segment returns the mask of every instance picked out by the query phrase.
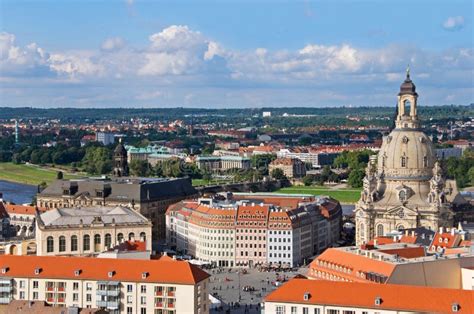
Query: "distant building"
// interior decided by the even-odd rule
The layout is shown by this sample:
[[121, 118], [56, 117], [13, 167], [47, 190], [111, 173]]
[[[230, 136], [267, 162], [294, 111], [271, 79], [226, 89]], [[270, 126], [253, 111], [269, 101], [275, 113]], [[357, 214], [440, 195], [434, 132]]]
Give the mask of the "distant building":
[[262, 116], [263, 118], [267, 117], [271, 117], [271, 115], [272, 115], [270, 111], [264, 111], [263, 113], [262, 111]]
[[315, 149], [295, 148], [287, 148], [281, 149], [277, 153], [278, 158], [284, 158], [299, 159], [305, 163], [309, 163], [314, 168], [327, 165], [332, 165], [334, 161], [340, 154], [340, 152], [329, 152], [322, 150]]
[[95, 140], [100, 143], [101, 143], [106, 146], [115, 143], [115, 136], [113, 133], [103, 132], [97, 132], [96, 135]]
[[97, 308], [112, 313], [209, 313], [208, 289], [209, 285], [209, 274], [199, 268], [184, 261], [178, 261], [163, 257], [158, 260], [139, 260], [75, 257], [21, 256], [6, 255], [0, 258], [0, 304], [9, 304], [12, 300], [42, 301], [57, 308], [74, 307], [78, 309]]
[[307, 259], [320, 252], [338, 240], [341, 228], [342, 210], [338, 202], [331, 199], [316, 199], [310, 196], [296, 196], [240, 194], [233, 196], [229, 194], [225, 200], [220, 194], [212, 198], [204, 198], [184, 201], [170, 206], [167, 212], [167, 243], [174, 249], [181, 253], [190, 255], [200, 260], [210, 262], [217, 266], [230, 267], [242, 266], [249, 267], [268, 264], [295, 266], [301, 264]]
[[79, 256], [92, 255], [96, 255], [105, 251], [125, 241], [141, 241], [146, 242], [146, 249], [151, 252], [151, 222], [146, 218], [134, 210], [124, 207], [100, 207], [74, 208], [56, 208], [37, 215], [36, 224], [36, 233], [37, 255], [53, 255], [57, 256], [62, 255], [68, 256], [75, 255]]
[[264, 313], [274, 313], [278, 314], [291, 313], [315, 314], [384, 313], [388, 314], [409, 313], [474, 313], [472, 292], [459, 289], [452, 289], [412, 286], [396, 284], [380, 285], [352, 282], [340, 282], [318, 281], [302, 278], [294, 278], [266, 296], [264, 300]]
[[456, 158], [460, 158], [461, 157], [463, 153], [463, 149], [458, 147], [453, 147], [451, 148], [440, 148], [436, 149], [436, 156], [438, 160], [446, 159], [452, 157]]
[[6, 203], [4, 206], [10, 220], [10, 227], [16, 236], [29, 238], [30, 237], [34, 237], [35, 229], [35, 223], [36, 211], [45, 212], [48, 208], [41, 208], [33, 206], [20, 205], [10, 204]]
[[227, 155], [223, 156], [199, 156], [196, 158], [196, 162], [198, 169], [213, 172], [218, 172], [233, 169], [250, 169], [251, 165], [251, 162], [249, 158], [237, 156], [232, 156]]
[[274, 160], [269, 164], [269, 173], [271, 174], [274, 169], [281, 169], [287, 178], [300, 178], [306, 176], [306, 168], [305, 164], [301, 160], [294, 158], [278, 158]]
[[129, 167], [128, 163], [127, 152], [125, 148], [122, 144], [121, 141], [116, 147], [113, 154], [113, 160], [114, 166], [113, 171], [113, 175], [117, 177], [127, 177], [129, 174]]
[[91, 178], [72, 180], [57, 180], [53, 182], [46, 188], [37, 195], [37, 206], [41, 207], [56, 208], [80, 207], [117, 206], [129, 207], [137, 211], [153, 222], [153, 226], [152, 233], [153, 241], [164, 241], [166, 232], [165, 221], [165, 211], [168, 206], [183, 199], [196, 196], [197, 192], [193, 187], [189, 178], [158, 179], [142, 178], [117, 177], [115, 178]]

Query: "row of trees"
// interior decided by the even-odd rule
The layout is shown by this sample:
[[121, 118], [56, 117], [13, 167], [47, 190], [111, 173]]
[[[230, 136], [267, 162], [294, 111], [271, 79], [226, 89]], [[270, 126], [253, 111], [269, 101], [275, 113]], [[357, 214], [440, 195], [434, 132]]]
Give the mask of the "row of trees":
[[447, 159], [442, 161], [442, 165], [447, 177], [450, 179], [455, 179], [459, 188], [463, 188], [467, 186], [474, 186], [474, 150], [466, 150], [461, 158], [451, 157]]
[[145, 160], [133, 160], [129, 166], [131, 174], [136, 176], [140, 176], [175, 177], [179, 177], [188, 176], [192, 178], [203, 178], [203, 176], [209, 177], [205, 172], [199, 170], [195, 164], [187, 163], [184, 162], [178, 158], [172, 158], [158, 163], [154, 166], [153, 166]]

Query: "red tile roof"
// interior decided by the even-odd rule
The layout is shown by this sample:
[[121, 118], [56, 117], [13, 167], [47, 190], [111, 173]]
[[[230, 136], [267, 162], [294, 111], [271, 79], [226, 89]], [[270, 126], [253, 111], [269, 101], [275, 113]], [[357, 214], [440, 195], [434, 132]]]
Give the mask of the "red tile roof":
[[[1, 274], [0, 277], [44, 278], [65, 279], [76, 279], [119, 281], [144, 282], [169, 283], [193, 285], [209, 277], [208, 273], [193, 265], [185, 261], [153, 260], [138, 260], [80, 257], [62, 257], [28, 256], [2, 255], [0, 258], [0, 268], [7, 268], [8, 270], [5, 274]], [[39, 275], [35, 275], [35, 268], [41, 268]], [[142, 274], [146, 272], [148, 273], [147, 279], [142, 279]], [[80, 274], [75, 277], [75, 270], [80, 270]], [[113, 272], [113, 276], [109, 277], [108, 272]]]
[[[452, 313], [452, 304], [458, 304], [460, 308], [458, 313], [474, 313], [474, 292], [469, 290], [437, 288], [400, 285], [380, 285], [369, 283], [332, 282], [333, 281], [301, 279], [292, 279], [270, 294], [265, 298], [265, 302], [286, 303], [339, 306], [351, 308], [367, 308], [381, 310], [395, 310], [419, 312], [440, 313]], [[379, 306], [375, 305], [375, 298], [381, 298], [381, 303]], [[304, 300], [304, 293], [309, 293], [309, 300]]]
[[44, 212], [47, 211], [47, 208], [37, 207], [33, 206], [23, 205], [5, 204], [5, 208], [8, 213], [11, 214], [33, 215], [35, 215], [37, 208], [40, 212]]

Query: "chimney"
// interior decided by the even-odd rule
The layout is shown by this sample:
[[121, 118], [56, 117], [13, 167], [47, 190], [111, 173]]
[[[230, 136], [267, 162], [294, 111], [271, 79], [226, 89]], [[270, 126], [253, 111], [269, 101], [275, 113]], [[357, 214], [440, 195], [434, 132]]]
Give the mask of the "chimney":
[[411, 232], [411, 236], [414, 237], [415, 237], [415, 231], [414, 230]]
[[439, 227], [439, 233], [441, 233], [442, 235], [443, 231], [443, 227]]
[[455, 228], [451, 228], [451, 235], [454, 236], [455, 234], [456, 229]]

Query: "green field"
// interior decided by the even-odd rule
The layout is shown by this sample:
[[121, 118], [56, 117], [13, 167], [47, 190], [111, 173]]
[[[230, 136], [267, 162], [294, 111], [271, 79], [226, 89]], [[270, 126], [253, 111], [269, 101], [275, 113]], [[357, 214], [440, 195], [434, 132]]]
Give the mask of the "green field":
[[[0, 163], [0, 180], [4, 180], [14, 182], [35, 185], [37, 185], [43, 182], [49, 183], [55, 180], [57, 175], [57, 170], [47, 169], [42, 168], [38, 166], [32, 165], [19, 164], [7, 163]], [[64, 174], [64, 178], [71, 178], [75, 177], [74, 175]]]
[[293, 187], [282, 188], [274, 193], [289, 194], [303, 194], [322, 195], [326, 195], [338, 200], [342, 203], [354, 203], [359, 200], [360, 196], [361, 189], [332, 189], [327, 187], [319, 186], [291, 186]]

